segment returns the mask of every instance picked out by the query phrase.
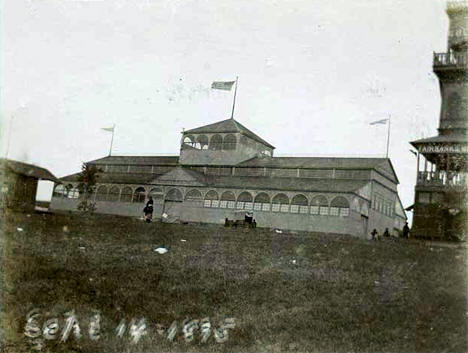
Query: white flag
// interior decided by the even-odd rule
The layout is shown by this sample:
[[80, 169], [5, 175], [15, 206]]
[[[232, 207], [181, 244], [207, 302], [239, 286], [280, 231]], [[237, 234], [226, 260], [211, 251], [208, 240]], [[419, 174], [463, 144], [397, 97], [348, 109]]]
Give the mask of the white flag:
[[224, 82], [216, 81], [212, 83], [211, 88], [213, 89], [226, 90], [230, 91], [235, 82], [236, 81], [232, 81]]
[[385, 119], [383, 119], [375, 121], [370, 123], [370, 125], [385, 124], [386, 124], [386, 123], [389, 119], [387, 118]]
[[102, 130], [110, 132], [114, 132], [114, 125], [113, 127], [105, 128], [101, 128]]

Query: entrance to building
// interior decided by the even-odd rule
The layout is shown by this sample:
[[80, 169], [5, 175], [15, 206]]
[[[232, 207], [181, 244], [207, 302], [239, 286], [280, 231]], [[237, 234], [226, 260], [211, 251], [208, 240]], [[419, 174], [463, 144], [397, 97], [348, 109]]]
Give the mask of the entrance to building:
[[182, 213], [183, 197], [182, 193], [178, 188], [174, 188], [170, 190], [166, 194], [162, 211], [162, 218], [163, 222], [173, 223], [179, 221], [181, 218]]
[[363, 233], [366, 237], [368, 234], [368, 217], [364, 215], [361, 215], [361, 221], [363, 232]]

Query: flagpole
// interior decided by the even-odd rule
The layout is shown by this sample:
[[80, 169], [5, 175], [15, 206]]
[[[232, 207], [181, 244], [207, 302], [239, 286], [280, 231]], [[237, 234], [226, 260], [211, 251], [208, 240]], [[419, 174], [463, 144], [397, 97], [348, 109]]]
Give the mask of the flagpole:
[[115, 128], [115, 124], [113, 124], [112, 133], [110, 148], [109, 152], [109, 156], [111, 156], [112, 149], [113, 143], [114, 134]]
[[6, 151], [6, 155], [5, 158], [8, 159], [9, 152], [11, 139], [11, 131], [12, 131], [14, 115], [11, 115], [10, 119], [10, 123], [8, 127], [8, 139]]
[[236, 98], [237, 89], [238, 81], [238, 76], [236, 76], [236, 81], [235, 85], [236, 85], [234, 94], [233, 103], [231, 118], [232, 119], [233, 119], [234, 113], [235, 104]]
[[390, 131], [391, 119], [391, 115], [389, 115], [388, 124], [387, 142], [386, 153], [386, 158], [388, 158], [389, 148]]

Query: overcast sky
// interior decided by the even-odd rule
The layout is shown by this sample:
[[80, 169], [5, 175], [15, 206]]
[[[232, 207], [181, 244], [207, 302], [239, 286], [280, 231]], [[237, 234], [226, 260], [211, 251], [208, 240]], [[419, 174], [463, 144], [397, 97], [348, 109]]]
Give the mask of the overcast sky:
[[[210, 90], [211, 81], [239, 79], [235, 118], [275, 146], [275, 156], [385, 156], [387, 130], [385, 125], [370, 126], [369, 122], [391, 115], [390, 157], [400, 180], [399, 191], [405, 207], [413, 203], [417, 159], [409, 152], [409, 141], [437, 134], [440, 105], [438, 81], [432, 71], [432, 53], [445, 51], [448, 23], [443, 0], [191, 0], [85, 0], [3, 0], [1, 12], [1, 152], [5, 157], [10, 133], [9, 158], [44, 166], [59, 177], [80, 171], [81, 162], [107, 156], [111, 135], [99, 129], [116, 124], [113, 155], [179, 154], [180, 131], [226, 119], [230, 116], [232, 92]], [[50, 187], [42, 186], [38, 196], [43, 199], [50, 197]]]

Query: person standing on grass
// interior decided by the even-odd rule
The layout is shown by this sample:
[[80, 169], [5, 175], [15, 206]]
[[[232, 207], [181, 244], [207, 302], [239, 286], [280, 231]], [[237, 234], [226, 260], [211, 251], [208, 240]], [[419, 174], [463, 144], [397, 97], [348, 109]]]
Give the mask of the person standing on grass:
[[145, 219], [147, 223], [150, 223], [152, 219], [153, 209], [153, 200], [151, 196], [149, 196], [149, 200], [147, 202], [145, 207], [143, 211], [145, 215]]
[[383, 234], [384, 237], [390, 237], [390, 234], [388, 228], [386, 228]]
[[409, 229], [408, 222], [406, 222], [403, 228], [403, 238], [409, 239], [410, 227]]
[[372, 232], [371, 231], [372, 240], [378, 240], [378, 233], [376, 229], [374, 228]]

